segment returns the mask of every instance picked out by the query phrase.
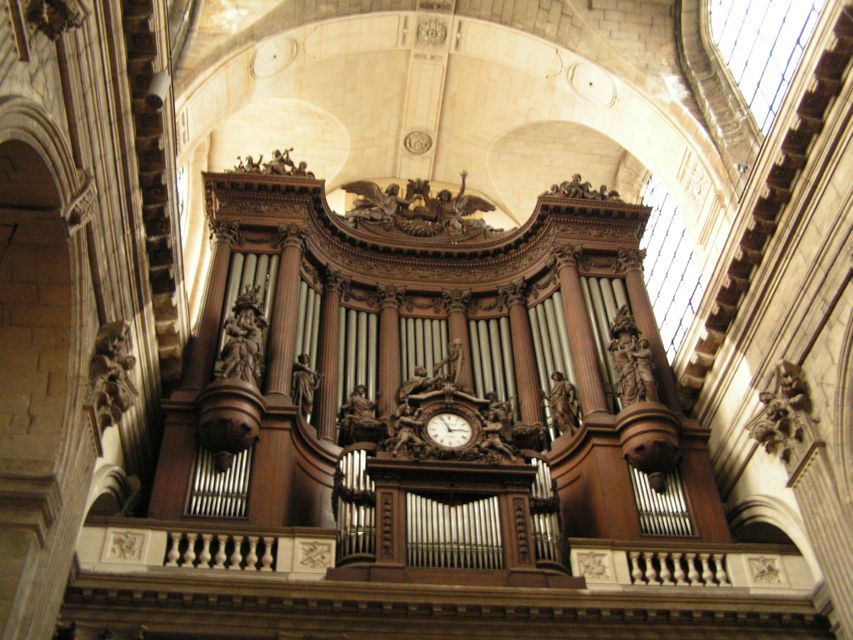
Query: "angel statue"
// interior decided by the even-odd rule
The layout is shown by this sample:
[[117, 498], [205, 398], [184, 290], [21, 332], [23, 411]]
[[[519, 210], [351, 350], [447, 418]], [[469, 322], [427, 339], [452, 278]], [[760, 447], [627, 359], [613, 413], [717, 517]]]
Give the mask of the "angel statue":
[[390, 222], [395, 216], [399, 215], [411, 205], [414, 200], [400, 197], [400, 186], [395, 183], [390, 184], [383, 192], [377, 184], [369, 181], [356, 181], [340, 186], [345, 192], [354, 194], [361, 197], [356, 200], [354, 208], [345, 214], [345, 218], [350, 221], [364, 220], [370, 222]]
[[440, 191], [435, 199], [431, 198], [428, 206], [436, 211], [436, 218], [454, 235], [459, 235], [476, 228], [486, 228], [486, 223], [481, 220], [467, 220], [466, 218], [479, 211], [487, 212], [495, 210], [495, 205], [478, 196], [472, 195], [465, 195], [467, 171], [463, 170], [460, 175], [461, 183], [459, 192], [454, 196], [450, 190], [444, 189]]

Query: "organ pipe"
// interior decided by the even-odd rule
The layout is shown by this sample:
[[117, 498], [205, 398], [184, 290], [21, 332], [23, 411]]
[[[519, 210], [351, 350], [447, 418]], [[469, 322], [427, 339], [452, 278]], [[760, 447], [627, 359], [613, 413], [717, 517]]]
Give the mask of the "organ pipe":
[[401, 382], [411, 378], [414, 374], [415, 367], [420, 366], [425, 367], [430, 375], [435, 364], [443, 359], [446, 354], [447, 336], [447, 321], [443, 319], [431, 319], [400, 317], [401, 353]]
[[506, 317], [497, 319], [469, 321], [469, 333], [471, 348], [471, 355], [475, 389], [477, 395], [482, 396], [489, 392], [495, 392], [499, 399], [508, 400], [516, 396], [515, 375], [509, 322]]
[[214, 462], [214, 454], [203, 447], [199, 447], [193, 469], [190, 494], [187, 506], [187, 515], [192, 516], [231, 518], [241, 518], [246, 516], [249, 483], [251, 474], [253, 447], [236, 455], [230, 468], [222, 473], [217, 471]]
[[656, 492], [650, 486], [646, 475], [629, 466], [636, 504], [639, 513], [641, 533], [649, 535], [678, 536], [694, 536], [694, 531], [683, 489], [683, 483], [677, 468], [667, 476], [665, 492], [661, 493]]

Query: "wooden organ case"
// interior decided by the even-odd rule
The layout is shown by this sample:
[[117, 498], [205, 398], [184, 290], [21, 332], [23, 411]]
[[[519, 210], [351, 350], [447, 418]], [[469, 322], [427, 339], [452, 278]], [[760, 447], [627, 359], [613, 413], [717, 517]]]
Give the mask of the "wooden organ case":
[[[212, 247], [208, 285], [182, 383], [164, 402], [166, 423], [148, 515], [163, 520], [242, 520], [251, 526], [332, 528], [338, 532], [336, 579], [582, 587], [583, 579], [570, 577], [568, 539], [731, 541], [700, 424], [681, 413], [675, 386], [643, 282], [639, 241], [650, 210], [612, 198], [556, 189], [540, 197], [531, 218], [519, 229], [501, 232], [459, 214], [460, 193], [430, 196], [428, 182], [416, 181], [422, 198], [400, 198], [390, 186], [343, 217], [328, 209], [323, 182], [309, 177], [238, 171], [204, 176]], [[383, 212], [376, 197], [393, 206]]]

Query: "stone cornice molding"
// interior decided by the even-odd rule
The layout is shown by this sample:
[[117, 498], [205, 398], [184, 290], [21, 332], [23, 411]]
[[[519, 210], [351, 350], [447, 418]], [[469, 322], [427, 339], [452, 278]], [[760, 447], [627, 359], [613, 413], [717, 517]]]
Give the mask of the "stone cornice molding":
[[47, 533], [58, 517], [62, 504], [62, 497], [56, 476], [31, 476], [0, 472], [0, 511], [3, 515], [3, 526], [7, 528], [20, 528], [32, 531], [36, 536], [41, 546], [45, 544]]

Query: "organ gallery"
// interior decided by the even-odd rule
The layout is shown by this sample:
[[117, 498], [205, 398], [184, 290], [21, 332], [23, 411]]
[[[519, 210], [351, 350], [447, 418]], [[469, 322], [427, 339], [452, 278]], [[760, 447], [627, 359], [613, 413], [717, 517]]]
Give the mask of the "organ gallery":
[[[586, 582], [570, 564], [570, 537], [639, 540], [649, 537], [705, 543], [730, 543], [706, 448], [707, 432], [681, 412], [642, 276], [642, 255], [638, 247], [650, 210], [625, 203], [610, 189], [595, 190], [578, 175], [541, 195], [527, 224], [513, 230], [494, 230], [478, 216], [495, 206], [479, 196], [466, 194], [464, 170], [458, 191], [433, 192], [428, 181], [414, 178], [407, 185], [354, 182], [342, 186], [356, 197], [344, 216], [329, 209], [322, 182], [298, 170], [288, 156], [278, 153], [264, 167], [253, 163], [203, 178], [213, 251], [208, 286], [184, 381], [166, 402], [164, 439], [148, 515], [161, 520], [218, 521], [236, 518], [257, 527], [315, 527], [335, 532], [335, 565], [326, 576], [330, 580], [583, 588]], [[697, 573], [726, 574], [721, 554], [636, 558], [637, 568], [685, 577]], [[179, 544], [174, 552], [232, 555], [234, 543], [199, 538]]]

